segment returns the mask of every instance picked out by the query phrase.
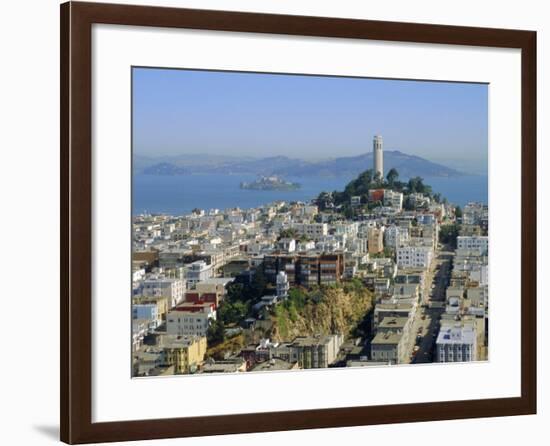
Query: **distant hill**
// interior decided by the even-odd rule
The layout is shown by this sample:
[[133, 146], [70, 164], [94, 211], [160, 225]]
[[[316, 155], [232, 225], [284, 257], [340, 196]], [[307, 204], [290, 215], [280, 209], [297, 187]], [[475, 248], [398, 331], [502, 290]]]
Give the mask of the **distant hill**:
[[[355, 176], [372, 166], [372, 152], [356, 156], [342, 157], [313, 162], [282, 156], [263, 158], [244, 158], [200, 155], [184, 156], [165, 158], [160, 162], [153, 163], [149, 158], [147, 164], [140, 160], [141, 169], [137, 168], [136, 171], [150, 175], [175, 175], [208, 173], [213, 174], [250, 174], [267, 176], [272, 175], [277, 175], [285, 177], [316, 176]], [[398, 170], [400, 177], [404, 179], [414, 176], [431, 177], [451, 177], [464, 175], [459, 171], [414, 155], [409, 155], [396, 150], [392, 151], [386, 150], [384, 154], [384, 171], [394, 168]]]

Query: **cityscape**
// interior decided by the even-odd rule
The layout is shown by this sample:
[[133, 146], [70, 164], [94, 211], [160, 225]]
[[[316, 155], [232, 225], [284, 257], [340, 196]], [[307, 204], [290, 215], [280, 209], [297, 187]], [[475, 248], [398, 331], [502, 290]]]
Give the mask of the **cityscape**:
[[[453, 204], [419, 175], [401, 176], [397, 168], [385, 168], [384, 136], [376, 135], [372, 139], [372, 164], [357, 166], [360, 172], [339, 190], [323, 191], [307, 200], [273, 200], [254, 207], [217, 209], [196, 207], [182, 215], [142, 212], [132, 216], [132, 377], [276, 371], [478, 361], [488, 360], [488, 202], [468, 202], [462, 205]], [[300, 190], [301, 183], [288, 181], [282, 175], [262, 175], [254, 182], [239, 182], [247, 194]]]

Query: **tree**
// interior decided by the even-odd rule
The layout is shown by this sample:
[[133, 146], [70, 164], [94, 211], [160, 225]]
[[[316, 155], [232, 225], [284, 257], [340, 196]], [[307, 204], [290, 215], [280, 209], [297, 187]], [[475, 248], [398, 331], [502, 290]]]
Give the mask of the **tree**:
[[349, 182], [345, 187], [343, 192], [339, 192], [335, 191], [332, 193], [332, 197], [336, 205], [347, 204], [349, 203], [352, 196], [366, 196], [371, 188], [374, 187], [373, 178], [373, 173], [372, 169], [368, 169], [360, 174], [357, 178]]
[[225, 339], [225, 326], [222, 320], [218, 320], [210, 319], [210, 323], [207, 332], [207, 342], [210, 344], [215, 344], [223, 342]]
[[225, 324], [234, 324], [242, 322], [247, 316], [249, 311], [249, 304], [241, 301], [230, 302], [226, 301], [221, 304], [217, 313], [217, 318]]
[[373, 181], [373, 170], [371, 169], [367, 169], [367, 170], [361, 173], [358, 177], [356, 181], [366, 189], [368, 190], [370, 187]]
[[441, 243], [450, 245], [452, 248], [456, 248], [457, 242], [457, 238], [459, 231], [459, 225], [455, 224], [449, 225], [442, 225], [439, 232], [439, 240]]
[[462, 218], [463, 214], [462, 209], [461, 210], [460, 206], [456, 206], [455, 211], [455, 217], [458, 218]]
[[231, 302], [237, 301], [243, 299], [244, 291], [244, 285], [241, 283], [232, 283], [227, 286], [227, 300]]
[[395, 168], [391, 168], [388, 172], [386, 176], [387, 181], [389, 186], [392, 187], [394, 186], [399, 176], [398, 172]]
[[305, 306], [307, 299], [307, 294], [302, 288], [298, 288], [294, 287], [289, 290], [289, 299], [294, 305], [297, 309], [301, 309]]
[[278, 239], [279, 240], [283, 238], [289, 238], [296, 239], [298, 238], [298, 234], [295, 228], [289, 228], [287, 229], [282, 229], [279, 234]]
[[250, 285], [250, 290], [252, 299], [258, 299], [264, 295], [267, 285], [267, 281], [262, 267], [255, 268], [256, 269]]
[[353, 218], [354, 214], [354, 212], [350, 205], [346, 205], [343, 210], [344, 216], [348, 219], [349, 219]]
[[409, 197], [406, 197], [404, 200], [403, 205], [403, 209], [406, 211], [411, 211], [415, 209], [415, 207], [412, 201]]
[[407, 186], [410, 193], [424, 193], [425, 191], [425, 187], [423, 183], [423, 179], [421, 177], [417, 176], [418, 177], [413, 177], [409, 179]]
[[325, 210], [333, 204], [333, 198], [331, 194], [326, 192], [321, 192], [317, 198], [316, 200], [316, 204], [322, 212], [323, 211]]

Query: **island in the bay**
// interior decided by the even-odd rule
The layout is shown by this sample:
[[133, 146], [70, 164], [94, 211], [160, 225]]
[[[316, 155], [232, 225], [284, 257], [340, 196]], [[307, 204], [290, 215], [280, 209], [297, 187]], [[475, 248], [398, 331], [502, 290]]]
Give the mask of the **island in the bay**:
[[297, 190], [301, 187], [299, 183], [291, 182], [287, 181], [282, 178], [278, 176], [273, 175], [271, 176], [261, 176], [258, 180], [251, 182], [240, 182], [240, 189], [252, 190], [273, 191], [282, 191]]

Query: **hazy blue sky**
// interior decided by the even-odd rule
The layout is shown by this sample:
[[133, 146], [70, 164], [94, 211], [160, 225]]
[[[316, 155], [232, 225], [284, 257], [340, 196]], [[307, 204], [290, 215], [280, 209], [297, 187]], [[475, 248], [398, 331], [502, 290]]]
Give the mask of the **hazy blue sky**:
[[134, 150], [136, 154], [152, 156], [198, 153], [266, 156], [283, 155], [308, 159], [361, 154], [372, 149], [373, 134], [382, 134], [386, 150], [399, 150], [456, 166], [487, 163], [488, 113], [488, 85], [475, 84], [310, 76], [135, 68], [133, 72], [133, 108]]

